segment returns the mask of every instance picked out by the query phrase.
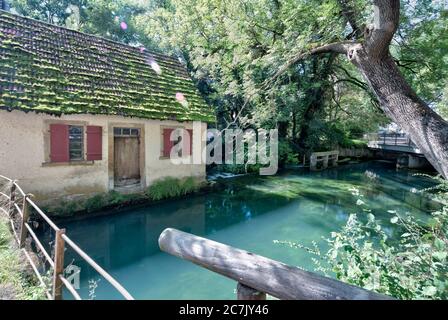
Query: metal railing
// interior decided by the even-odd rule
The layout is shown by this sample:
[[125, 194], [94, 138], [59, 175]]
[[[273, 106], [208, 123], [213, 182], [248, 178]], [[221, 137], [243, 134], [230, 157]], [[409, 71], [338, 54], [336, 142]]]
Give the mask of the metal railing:
[[378, 145], [389, 146], [415, 147], [415, 145], [409, 137], [409, 136], [404, 133], [372, 133], [366, 135], [367, 140], [372, 142], [376, 142]]
[[159, 246], [161, 250], [172, 255], [191, 262], [234, 280], [238, 283], [237, 288], [237, 299], [242, 300], [266, 300], [266, 293], [278, 299], [293, 300], [394, 300], [392, 297], [376, 293], [330, 278], [306, 271], [260, 256], [213, 241], [173, 229], [165, 229], [159, 237]]
[[[15, 180], [0, 175], [0, 210], [4, 212], [9, 218], [13, 235], [28, 261], [41, 285], [45, 290], [47, 298], [51, 300], [61, 300], [63, 297], [63, 287], [67, 288], [76, 300], [82, 300], [74, 287], [64, 276], [64, 260], [66, 245], [71, 248], [97, 272], [103, 277], [127, 300], [133, 300], [133, 298], [126, 289], [122, 286], [66, 235], [66, 230], [58, 227], [34, 202], [31, 194], [25, 194]], [[54, 258], [48, 252], [33, 230], [29, 223], [30, 213], [30, 209], [33, 209], [42, 220], [46, 222], [51, 229], [55, 232], [54, 244]], [[44, 277], [39, 270], [25, 246], [27, 239], [31, 239], [44, 259], [44, 263], [47, 263], [53, 271], [51, 287], [44, 281]], [[9, 194], [4, 193], [5, 189], [9, 189]], [[1, 201], [2, 198], [7, 201]]]

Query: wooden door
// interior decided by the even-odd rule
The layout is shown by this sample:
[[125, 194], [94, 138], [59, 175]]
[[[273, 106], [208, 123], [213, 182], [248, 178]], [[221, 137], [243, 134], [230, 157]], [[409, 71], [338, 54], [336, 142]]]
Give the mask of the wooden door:
[[140, 183], [140, 156], [139, 137], [114, 137], [114, 166], [115, 186], [121, 186], [130, 185]]

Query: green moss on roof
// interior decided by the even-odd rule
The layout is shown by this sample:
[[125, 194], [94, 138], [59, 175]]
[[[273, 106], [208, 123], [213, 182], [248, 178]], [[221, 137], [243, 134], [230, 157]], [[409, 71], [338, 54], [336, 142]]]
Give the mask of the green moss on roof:
[[[19, 16], [0, 10], [0, 108], [8, 110], [18, 109], [26, 112], [33, 111], [58, 115], [65, 114], [79, 114], [84, 113], [117, 115], [156, 119], [173, 119], [181, 121], [197, 120], [211, 122], [215, 120], [214, 112], [203, 100], [184, 66], [174, 58], [146, 51], [142, 53], [139, 48], [133, 47]], [[176, 92], [182, 93], [188, 102], [187, 107], [176, 100]], [[148, 60], [153, 60], [160, 66], [161, 74], [157, 74], [152, 68]]]

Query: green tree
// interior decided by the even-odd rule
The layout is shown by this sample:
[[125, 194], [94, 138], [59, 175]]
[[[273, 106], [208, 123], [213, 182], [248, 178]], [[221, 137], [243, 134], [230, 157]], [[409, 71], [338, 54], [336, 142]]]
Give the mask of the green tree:
[[10, 3], [12, 8], [20, 14], [26, 16], [53, 24], [64, 25], [67, 18], [70, 16], [71, 12], [67, 10], [70, 5], [75, 5], [80, 9], [80, 13], [84, 20], [86, 17], [86, 12], [87, 0], [12, 0]]

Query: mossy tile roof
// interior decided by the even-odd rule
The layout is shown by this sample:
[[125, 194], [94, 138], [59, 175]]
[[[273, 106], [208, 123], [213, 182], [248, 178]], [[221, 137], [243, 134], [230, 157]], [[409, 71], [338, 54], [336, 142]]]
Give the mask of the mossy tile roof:
[[[213, 123], [215, 118], [213, 110], [206, 104], [198, 92], [185, 68], [177, 59], [97, 37], [16, 15], [0, 10], [0, 109], [31, 111], [58, 115], [65, 114], [104, 114], [156, 119], [171, 119], [181, 121], [199, 120]], [[182, 93], [186, 100], [177, 101], [176, 93]]]

